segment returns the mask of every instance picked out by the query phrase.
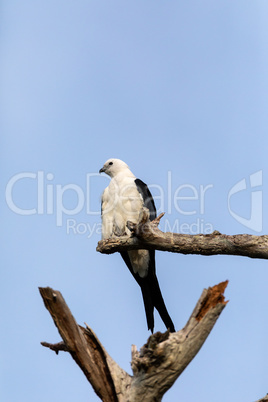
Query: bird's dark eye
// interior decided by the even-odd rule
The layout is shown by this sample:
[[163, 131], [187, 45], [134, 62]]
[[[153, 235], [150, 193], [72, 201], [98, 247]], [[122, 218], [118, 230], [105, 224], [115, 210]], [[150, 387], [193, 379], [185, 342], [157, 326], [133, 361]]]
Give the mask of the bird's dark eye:
[[109, 162], [109, 165], [113, 165], [113, 162]]

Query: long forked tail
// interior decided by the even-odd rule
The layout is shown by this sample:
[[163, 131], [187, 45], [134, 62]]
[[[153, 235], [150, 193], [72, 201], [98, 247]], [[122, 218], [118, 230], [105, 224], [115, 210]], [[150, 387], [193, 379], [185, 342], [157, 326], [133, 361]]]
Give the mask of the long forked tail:
[[155, 251], [150, 251], [149, 267], [148, 271], [148, 275], [145, 277], [140, 277], [139, 274], [133, 272], [132, 265], [129, 256], [127, 252], [122, 252], [121, 255], [129, 269], [131, 273], [141, 287], [145, 310], [148, 328], [153, 334], [154, 324], [154, 306], [158, 311], [160, 316], [164, 323], [166, 327], [171, 332], [175, 332], [175, 328], [170, 316], [166, 308], [161, 292], [157, 278], [155, 272]]
[[160, 316], [164, 323], [166, 327], [171, 332], [175, 332], [175, 328], [164, 302], [159, 285], [155, 272], [149, 272], [148, 276], [141, 281], [141, 287], [144, 303], [146, 314], [148, 328], [153, 334], [154, 323], [154, 319], [153, 312], [154, 306], [158, 311]]

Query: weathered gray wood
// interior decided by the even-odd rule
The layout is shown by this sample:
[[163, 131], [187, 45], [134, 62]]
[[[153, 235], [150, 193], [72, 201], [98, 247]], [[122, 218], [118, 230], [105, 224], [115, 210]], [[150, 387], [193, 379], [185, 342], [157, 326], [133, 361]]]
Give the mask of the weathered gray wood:
[[165, 334], [157, 333], [151, 336], [145, 346], [144, 344], [139, 353], [134, 346], [132, 349], [132, 362], [131, 364], [134, 375], [129, 394], [129, 401], [135, 401], [142, 400], [143, 402], [160, 401], [165, 392], [169, 389], [199, 351], [213, 327], [227, 302], [224, 300], [223, 293], [228, 282], [227, 281], [208, 289], [204, 290], [198, 302], [185, 327], [176, 333], [171, 333], [165, 340]]
[[[82, 327], [77, 324], [60, 292], [47, 287], [45, 288], [39, 288], [40, 292], [46, 307], [50, 313], [67, 349], [73, 358], [82, 370], [98, 396], [104, 401], [109, 402], [122, 400], [117, 396], [125, 392], [124, 388], [130, 381], [131, 377], [118, 366], [107, 353], [94, 333], [91, 329]], [[55, 345], [51, 347], [49, 343], [44, 344], [55, 351]], [[59, 343], [58, 352], [63, 346]], [[117, 380], [122, 377], [124, 378], [124, 382]]]
[[60, 342], [54, 345], [43, 342], [42, 344], [57, 352], [61, 350], [68, 351], [82, 370], [98, 395], [103, 401], [125, 401], [132, 402], [141, 401], [145, 402], [160, 401], [165, 392], [169, 389], [198, 352], [209, 334], [226, 304], [223, 294], [228, 282], [227, 281], [208, 289], [204, 290], [193, 312], [184, 328], [176, 333], [165, 332], [164, 334], [158, 332], [150, 336], [146, 344], [138, 351], [136, 347], [132, 346], [132, 360], [131, 365], [133, 372], [133, 377], [121, 369], [118, 365], [108, 354], [94, 333], [88, 326], [84, 328], [77, 324], [62, 296], [61, 293], [50, 288], [40, 288], [41, 296], [57, 327], [64, 343]]
[[266, 396], [262, 398], [255, 402], [267, 402], [268, 400], [268, 393]]
[[152, 249], [177, 253], [188, 254], [213, 255], [221, 254], [228, 255], [234, 255], [245, 256], [253, 258], [268, 259], [268, 235], [258, 236], [245, 234], [231, 235], [226, 235], [215, 231], [211, 234], [203, 235], [205, 234], [192, 235], [180, 234], [168, 232], [164, 233], [158, 227], [159, 221], [164, 214], [159, 215], [155, 220], [150, 222], [146, 220], [146, 213], [139, 224], [134, 224], [128, 221], [128, 227], [132, 232], [132, 236], [127, 236], [113, 237], [98, 242], [97, 251], [107, 254], [135, 249]]

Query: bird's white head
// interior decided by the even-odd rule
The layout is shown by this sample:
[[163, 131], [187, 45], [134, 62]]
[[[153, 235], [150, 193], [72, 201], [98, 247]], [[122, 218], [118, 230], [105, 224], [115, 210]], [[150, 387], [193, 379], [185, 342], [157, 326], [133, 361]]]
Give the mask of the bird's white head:
[[110, 176], [112, 178], [116, 176], [117, 174], [128, 171], [129, 173], [130, 171], [128, 166], [126, 163], [119, 159], [112, 158], [108, 160], [107, 160], [103, 166], [99, 171], [99, 173], [103, 172]]

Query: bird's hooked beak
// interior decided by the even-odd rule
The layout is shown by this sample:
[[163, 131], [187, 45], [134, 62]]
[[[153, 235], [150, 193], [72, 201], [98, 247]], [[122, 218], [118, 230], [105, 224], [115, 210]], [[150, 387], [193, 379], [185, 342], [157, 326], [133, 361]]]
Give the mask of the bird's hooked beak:
[[105, 168], [103, 166], [99, 171], [99, 173], [105, 172]]

